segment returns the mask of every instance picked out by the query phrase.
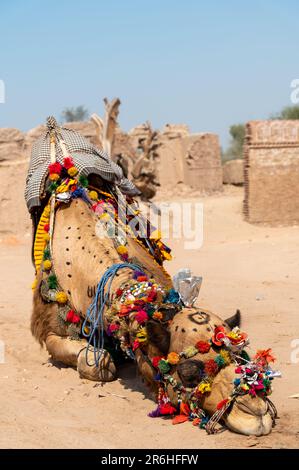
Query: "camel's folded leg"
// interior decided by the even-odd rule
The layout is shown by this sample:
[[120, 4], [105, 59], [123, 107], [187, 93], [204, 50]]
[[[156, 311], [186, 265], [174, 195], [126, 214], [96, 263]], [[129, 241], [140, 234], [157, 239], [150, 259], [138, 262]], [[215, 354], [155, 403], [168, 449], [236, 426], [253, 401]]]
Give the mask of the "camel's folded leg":
[[92, 351], [88, 351], [87, 355], [88, 363], [93, 365], [88, 365], [86, 361], [86, 340], [73, 340], [69, 338], [60, 336], [53, 334], [49, 334], [46, 339], [46, 347], [49, 353], [54, 359], [72, 367], [76, 367], [81, 377], [96, 381], [113, 381], [116, 377], [116, 368], [110, 355], [106, 350], [103, 354], [100, 360], [99, 366], [94, 365], [94, 356]]

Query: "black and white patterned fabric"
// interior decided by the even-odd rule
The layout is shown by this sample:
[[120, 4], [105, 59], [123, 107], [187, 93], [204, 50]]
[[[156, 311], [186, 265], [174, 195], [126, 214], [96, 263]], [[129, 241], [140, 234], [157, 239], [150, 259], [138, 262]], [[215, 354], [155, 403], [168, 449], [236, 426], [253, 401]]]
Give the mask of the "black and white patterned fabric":
[[[41, 205], [41, 196], [44, 192], [46, 179], [48, 175], [48, 167], [50, 163], [50, 131], [53, 130], [58, 137], [62, 138], [71, 157], [80, 174], [78, 175], [84, 175], [97, 174], [105, 180], [114, 184], [125, 194], [132, 196], [140, 194], [140, 193], [133, 183], [124, 177], [122, 170], [118, 165], [111, 160], [105, 152], [97, 148], [75, 130], [63, 127], [59, 127], [53, 117], [47, 118], [47, 131], [33, 144], [28, 172], [26, 180], [25, 197], [26, 202], [29, 212], [33, 208]], [[56, 143], [56, 161], [63, 163], [63, 154], [60, 145]]]

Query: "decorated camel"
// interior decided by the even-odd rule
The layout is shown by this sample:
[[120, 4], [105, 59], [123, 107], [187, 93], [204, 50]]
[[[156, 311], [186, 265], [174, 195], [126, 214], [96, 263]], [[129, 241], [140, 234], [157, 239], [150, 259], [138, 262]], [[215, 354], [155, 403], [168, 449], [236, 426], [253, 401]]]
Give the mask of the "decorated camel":
[[[268, 397], [275, 372], [268, 365], [274, 359], [270, 350], [258, 352], [254, 358], [250, 358], [244, 349], [248, 343], [247, 334], [240, 332], [240, 313], [225, 321], [213, 313], [198, 307], [190, 306], [174, 288], [172, 280], [163, 267], [163, 259], [170, 259], [169, 249], [162, 243], [160, 234], [143, 219], [131, 196], [123, 197], [117, 189], [98, 178], [94, 181], [80, 175], [72, 157], [64, 155], [62, 163], [53, 160], [48, 169], [50, 186], [36, 230], [34, 246], [34, 260], [37, 274], [34, 293], [31, 329], [36, 339], [45, 346], [53, 359], [77, 369], [80, 377], [98, 381], [111, 381], [117, 377], [117, 358], [124, 355], [135, 361], [141, 375], [156, 395], [158, 406], [149, 416], [172, 416], [174, 424], [188, 420], [212, 433], [220, 421], [233, 431], [248, 435], [264, 435], [271, 431], [276, 415], [275, 407]], [[145, 230], [142, 237], [141, 226]]]

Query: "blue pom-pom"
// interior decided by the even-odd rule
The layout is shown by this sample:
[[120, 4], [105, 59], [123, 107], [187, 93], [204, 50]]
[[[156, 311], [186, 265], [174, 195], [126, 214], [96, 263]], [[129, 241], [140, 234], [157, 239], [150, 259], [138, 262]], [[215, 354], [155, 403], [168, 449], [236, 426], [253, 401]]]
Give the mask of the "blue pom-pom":
[[174, 290], [176, 289], [171, 288], [164, 298], [164, 303], [179, 303], [180, 301], [180, 297], [177, 291]]

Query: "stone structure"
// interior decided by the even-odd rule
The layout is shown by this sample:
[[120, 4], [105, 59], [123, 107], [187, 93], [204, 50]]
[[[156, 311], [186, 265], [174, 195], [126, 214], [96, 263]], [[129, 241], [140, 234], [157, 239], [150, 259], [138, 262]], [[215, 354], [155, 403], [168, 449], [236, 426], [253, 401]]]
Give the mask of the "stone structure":
[[245, 167], [244, 178], [245, 190], [244, 207], [243, 207], [245, 219], [250, 222], [257, 223], [264, 223], [272, 225], [287, 225], [299, 222], [299, 120], [272, 120], [270, 121], [251, 121], [246, 126], [246, 133], [244, 149], [244, 160]]
[[244, 181], [244, 163], [243, 159], [236, 159], [225, 162], [223, 165], [223, 183], [226, 184], [238, 185], [239, 186], [243, 185]]

